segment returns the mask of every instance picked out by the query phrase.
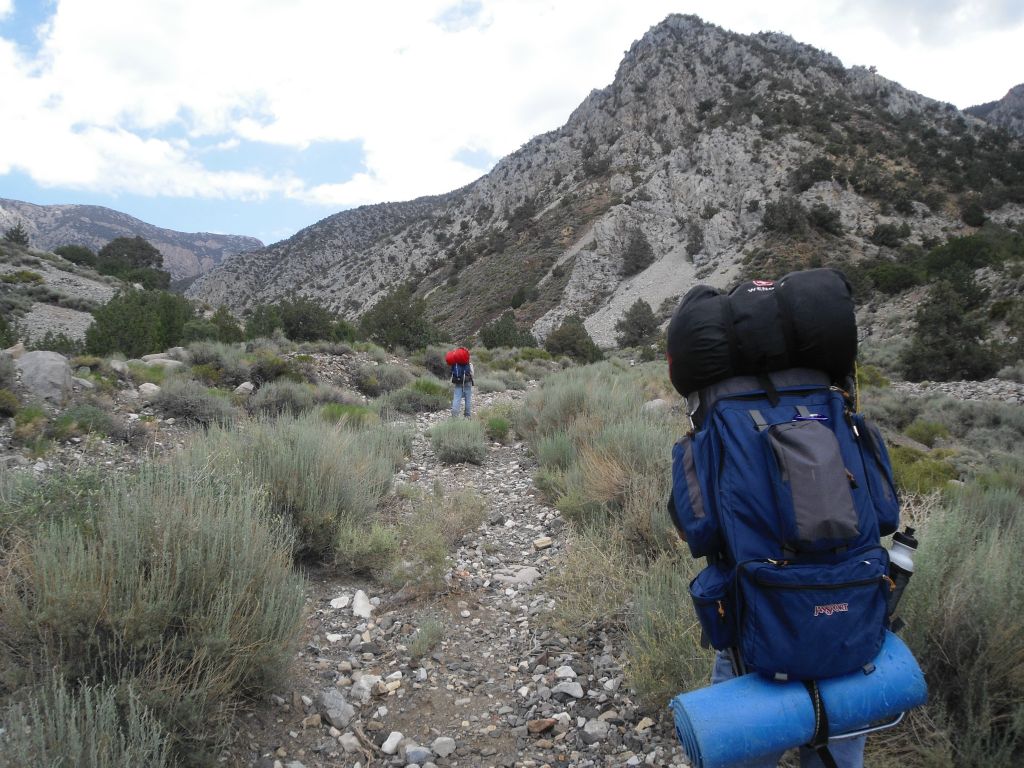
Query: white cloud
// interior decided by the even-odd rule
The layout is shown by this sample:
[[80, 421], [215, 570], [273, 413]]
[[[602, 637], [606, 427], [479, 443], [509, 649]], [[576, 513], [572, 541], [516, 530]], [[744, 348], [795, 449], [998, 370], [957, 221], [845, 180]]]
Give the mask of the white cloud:
[[[60, 1], [35, 59], [23, 60], [14, 46], [0, 39], [0, 80], [6, 87], [0, 106], [0, 173], [18, 167], [42, 184], [166, 195], [251, 198], [277, 194], [338, 206], [444, 192], [473, 180], [480, 171], [455, 159], [467, 146], [498, 158], [537, 134], [558, 127], [591, 89], [609, 84], [626, 47], [670, 12], [692, 12], [741, 33], [775, 28], [839, 55], [846, 64], [876, 64], [880, 72], [928, 95], [965, 105], [1001, 96], [1014, 81], [1006, 82], [996, 96], [978, 89], [999, 82], [992, 72], [1014, 73], [1022, 13], [1014, 0], [985, 4], [947, 0], [910, 2], [823, 0], [808, 14], [805, 3], [783, 0], [775, 3], [648, 0], [397, 0], [362, 5], [325, 0], [167, 0], [128, 4], [120, 0]], [[211, 141], [242, 154], [245, 139], [303, 148], [316, 141], [360, 141], [365, 150], [365, 173], [314, 186], [288, 175], [211, 171], [202, 166]], [[10, 11], [10, 0], [0, 0], [0, 16]]]

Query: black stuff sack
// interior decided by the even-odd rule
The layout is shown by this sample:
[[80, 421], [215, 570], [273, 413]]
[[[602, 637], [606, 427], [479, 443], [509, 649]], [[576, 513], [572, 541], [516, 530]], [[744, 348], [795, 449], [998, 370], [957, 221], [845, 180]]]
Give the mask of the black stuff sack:
[[756, 375], [796, 367], [823, 370], [835, 382], [840, 383], [852, 372], [857, 350], [857, 333], [852, 290], [844, 275], [836, 269], [820, 268], [789, 273], [779, 280], [755, 280], [739, 284], [727, 293], [705, 285], [694, 286], [682, 299], [668, 327], [667, 348], [670, 376], [674, 387], [684, 396], [733, 376]]

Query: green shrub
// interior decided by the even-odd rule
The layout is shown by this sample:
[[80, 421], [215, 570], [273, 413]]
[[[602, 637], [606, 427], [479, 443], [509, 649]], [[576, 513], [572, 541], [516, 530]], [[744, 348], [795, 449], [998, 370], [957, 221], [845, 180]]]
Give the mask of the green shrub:
[[150, 383], [162, 385], [167, 377], [167, 369], [159, 365], [152, 365], [139, 361], [128, 361], [127, 366], [131, 377], [135, 384]]
[[912, 381], [930, 380], [985, 379], [995, 373], [999, 365], [991, 348], [983, 343], [985, 333], [983, 324], [969, 313], [963, 293], [949, 282], [941, 281], [932, 288], [927, 299], [918, 308], [915, 315], [915, 325], [910, 344], [903, 353], [901, 360], [906, 378]]
[[93, 251], [86, 247], [79, 245], [70, 244], [57, 247], [52, 252], [75, 264], [90, 267], [96, 267], [96, 256]]
[[48, 330], [40, 340], [28, 339], [25, 347], [30, 350], [50, 351], [57, 352], [66, 356], [74, 356], [80, 354], [83, 350], [83, 344], [81, 340], [70, 336], [66, 333]]
[[858, 365], [856, 370], [857, 382], [860, 387], [869, 387], [882, 388], [890, 386], [890, 381], [878, 366], [870, 365]]
[[814, 205], [808, 212], [808, 219], [811, 226], [824, 232], [837, 236], [841, 236], [844, 232], [839, 211], [836, 210], [824, 204], [819, 203]]
[[118, 351], [129, 357], [136, 357], [170, 348], [180, 343], [185, 323], [193, 317], [193, 307], [185, 298], [159, 290], [128, 290], [117, 294], [107, 304], [94, 311], [94, 321], [87, 330], [85, 343], [86, 349], [90, 354], [105, 355]]
[[890, 453], [896, 483], [901, 492], [926, 493], [945, 488], [949, 481], [957, 478], [957, 471], [945, 458], [946, 454], [939, 454], [939, 458], [905, 446], [891, 446]]
[[422, 622], [408, 645], [408, 652], [413, 659], [418, 659], [425, 656], [441, 643], [445, 635], [445, 623], [440, 619], [432, 617]]
[[79, 768], [113, 768], [117, 766], [138, 766], [146, 768], [161, 768], [171, 765], [166, 732], [150, 713], [139, 703], [137, 695], [130, 689], [124, 697], [114, 688], [94, 688], [86, 685], [73, 692], [67, 690], [62, 680], [52, 678], [37, 689], [27, 702], [12, 705], [0, 719], [7, 725], [5, 737], [1, 742], [10, 765], [75, 766]]
[[308, 385], [286, 380], [277, 380], [264, 385], [251, 397], [248, 403], [248, 408], [252, 413], [275, 416], [285, 414], [295, 416], [312, 409], [315, 403], [312, 389]]
[[311, 389], [314, 401], [318, 405], [330, 404], [345, 405], [358, 405], [362, 403], [362, 398], [350, 391], [328, 384], [318, 384]]
[[553, 468], [565, 470], [572, 464], [575, 458], [575, 448], [567, 433], [563, 432], [558, 432], [542, 437], [536, 442], [535, 451], [538, 462], [542, 468]]
[[521, 360], [525, 361], [542, 360], [551, 360], [551, 355], [547, 350], [539, 348], [525, 348], [517, 350], [517, 357]]
[[507, 417], [498, 415], [492, 415], [487, 417], [484, 423], [485, 433], [491, 441], [504, 443], [511, 429], [511, 423]]
[[19, 408], [20, 404], [16, 395], [11, 391], [7, 389], [0, 389], [0, 417], [11, 417], [15, 415]]
[[256, 355], [251, 365], [250, 374], [251, 381], [259, 386], [281, 379], [286, 379], [297, 382], [303, 382], [304, 378], [289, 361], [275, 354], [265, 351], [259, 351]]
[[949, 430], [943, 425], [935, 422], [917, 419], [908, 426], [904, 432], [910, 438], [930, 448], [934, 447], [935, 442], [939, 439], [944, 439], [949, 438], [950, 434]]
[[14, 415], [15, 422], [14, 437], [23, 443], [29, 443], [41, 437], [48, 423], [48, 418], [44, 409], [39, 405], [34, 403], [25, 406], [17, 411]]
[[442, 347], [432, 345], [427, 347], [424, 354], [423, 363], [424, 367], [432, 374], [441, 379], [446, 379], [448, 374], [448, 367], [445, 361], [446, 350]]
[[500, 378], [483, 375], [478, 375], [475, 380], [474, 388], [481, 393], [492, 393], [505, 391], [507, 388], [505, 382]]
[[231, 423], [237, 418], [238, 412], [230, 403], [197, 382], [192, 380], [171, 379], [166, 381], [154, 399], [153, 405], [166, 416], [205, 426]]
[[574, 315], [570, 315], [564, 319], [561, 325], [549, 334], [544, 343], [545, 349], [553, 356], [565, 355], [579, 362], [584, 363], [594, 362], [603, 358], [603, 354], [584, 327], [582, 319]]
[[946, 733], [951, 745], [944, 764], [1011, 767], [1019, 764], [1020, 746], [1024, 741], [1024, 581], [1019, 562], [1024, 546], [1024, 468], [1019, 460], [945, 495], [942, 503], [921, 525], [915, 573], [899, 608], [908, 625], [904, 635], [929, 680], [929, 702], [924, 713], [934, 721], [931, 728]]
[[586, 634], [594, 627], [611, 625], [620, 630], [625, 630], [628, 607], [643, 571], [621, 537], [604, 530], [571, 528], [564, 557], [558, 569], [553, 569], [546, 581], [546, 585], [557, 598], [558, 614], [552, 617], [554, 625], [567, 634]]
[[15, 385], [16, 379], [16, 366], [11, 356], [0, 350], [0, 388], [11, 388]]
[[333, 549], [333, 564], [340, 570], [355, 574], [378, 575], [387, 571], [398, 553], [400, 542], [398, 532], [376, 521], [356, 524], [345, 519], [338, 526]]
[[904, 238], [910, 235], [910, 228], [905, 222], [901, 225], [885, 222], [876, 224], [868, 240], [877, 245], [894, 248], [898, 248], [901, 244]]
[[507, 311], [499, 318], [481, 327], [479, 334], [480, 340], [487, 348], [492, 349], [500, 347], [537, 347], [537, 341], [527, 329], [520, 329], [516, 323], [514, 313]]
[[409, 543], [408, 549], [402, 553], [401, 561], [394, 564], [391, 580], [421, 593], [447, 590], [445, 577], [449, 564], [448, 558], [452, 550], [467, 535], [479, 527], [485, 520], [486, 502], [473, 491], [464, 490], [447, 497], [436, 484], [433, 493], [419, 496], [415, 501], [412, 514], [402, 526], [402, 538]]
[[632, 687], [648, 704], [664, 706], [670, 698], [682, 690], [693, 690], [705, 686], [713, 659], [712, 652], [701, 648], [701, 630], [694, 617], [692, 604], [678, 598], [688, 593], [689, 582], [696, 576], [702, 565], [683, 551], [673, 556], [668, 555], [657, 558], [647, 569], [636, 590], [627, 622], [629, 646], [627, 673]]
[[371, 425], [379, 422], [379, 415], [367, 406], [355, 404], [330, 403], [323, 406], [320, 411], [320, 416], [326, 421], [333, 424], [343, 422], [355, 427], [362, 427]]
[[478, 421], [464, 419], [452, 419], [434, 426], [429, 432], [432, 445], [437, 456], [444, 464], [467, 463], [481, 464], [488, 453], [484, 437], [484, 430]]
[[90, 433], [104, 436], [112, 434], [115, 430], [116, 424], [111, 414], [96, 406], [87, 404], [72, 405], [52, 421], [49, 430], [49, 435], [58, 440], [66, 440], [72, 437], [79, 437]]
[[82, 528], [65, 521], [40, 529], [27, 542], [17, 561], [9, 563], [12, 579], [20, 588], [0, 592], [0, 639], [6, 648], [16, 649], [25, 674], [57, 664], [70, 685], [98, 680], [109, 686], [132, 685], [140, 701], [172, 735], [179, 759], [198, 765], [231, 704], [246, 696], [267, 695], [287, 667], [302, 623], [303, 582], [291, 569], [291, 535], [286, 525], [269, 516], [264, 492], [257, 486], [227, 488], [214, 471], [192, 472], [177, 464], [148, 467], [137, 479], [118, 479], [91, 507], [91, 524]]
[[266, 488], [270, 496], [270, 508], [273, 514], [286, 520], [296, 532], [295, 553], [297, 557], [329, 560], [333, 557], [339, 533], [343, 526], [366, 527], [371, 523], [380, 500], [390, 488], [393, 474], [409, 450], [409, 439], [404, 433], [385, 426], [374, 426], [358, 429], [342, 424], [334, 425], [308, 414], [298, 418], [283, 416], [273, 420], [259, 420], [247, 425], [244, 433], [222, 428], [212, 428], [192, 441], [182, 459], [192, 466], [208, 466], [241, 484]]
[[383, 364], [379, 365], [365, 365], [360, 367], [357, 372], [357, 388], [366, 395], [373, 397], [399, 389], [412, 381], [413, 377], [406, 368], [395, 364]]
[[401, 413], [410, 413], [429, 412], [447, 409], [451, 401], [448, 387], [435, 381], [425, 378], [418, 378], [410, 385], [382, 397], [377, 401], [382, 413], [393, 411]]
[[380, 300], [364, 313], [360, 321], [360, 331], [363, 336], [389, 349], [401, 346], [410, 349], [420, 349], [438, 337], [439, 333], [426, 317], [426, 305], [423, 299], [414, 296], [412, 286], [407, 284], [400, 287]]
[[765, 230], [787, 234], [800, 234], [806, 230], [808, 221], [807, 212], [797, 198], [789, 196], [785, 196], [776, 201], [768, 202], [765, 206], [762, 222]]
[[12, 273], [7, 273], [0, 275], [0, 281], [9, 284], [41, 284], [45, 282], [44, 277], [38, 273], [27, 270], [19, 270]]
[[1024, 383], [1024, 360], [1020, 360], [1010, 365], [1005, 366], [998, 371], [996, 376], [1001, 379], [1018, 382], [1019, 383]]
[[204, 378], [211, 384], [235, 387], [249, 379], [250, 373], [250, 364], [242, 348], [233, 344], [213, 341], [197, 341], [190, 344], [187, 349], [193, 365], [193, 375]]

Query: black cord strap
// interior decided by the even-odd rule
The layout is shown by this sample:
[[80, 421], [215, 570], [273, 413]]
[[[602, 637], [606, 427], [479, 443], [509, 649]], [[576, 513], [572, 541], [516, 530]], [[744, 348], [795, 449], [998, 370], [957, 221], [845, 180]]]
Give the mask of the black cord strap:
[[814, 749], [825, 768], [838, 768], [837, 764], [828, 747], [829, 729], [828, 716], [817, 685], [816, 681], [803, 681], [811, 699], [815, 717], [815, 729], [808, 746]]

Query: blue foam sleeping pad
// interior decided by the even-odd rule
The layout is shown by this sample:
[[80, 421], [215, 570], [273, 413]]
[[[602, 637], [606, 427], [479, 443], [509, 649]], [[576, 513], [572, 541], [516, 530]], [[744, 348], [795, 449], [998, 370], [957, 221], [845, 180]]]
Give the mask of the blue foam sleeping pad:
[[[737, 768], [807, 743], [813, 737], [815, 722], [813, 706], [804, 684], [800, 682], [777, 682], [756, 674], [747, 675], [676, 696], [670, 703], [678, 737], [694, 768]], [[894, 634], [888, 632], [870, 675], [859, 671], [840, 677], [819, 680], [818, 684], [833, 736], [858, 730], [878, 722], [892, 719], [900, 713], [924, 704], [927, 698], [927, 688], [922, 671], [907, 646]]]

